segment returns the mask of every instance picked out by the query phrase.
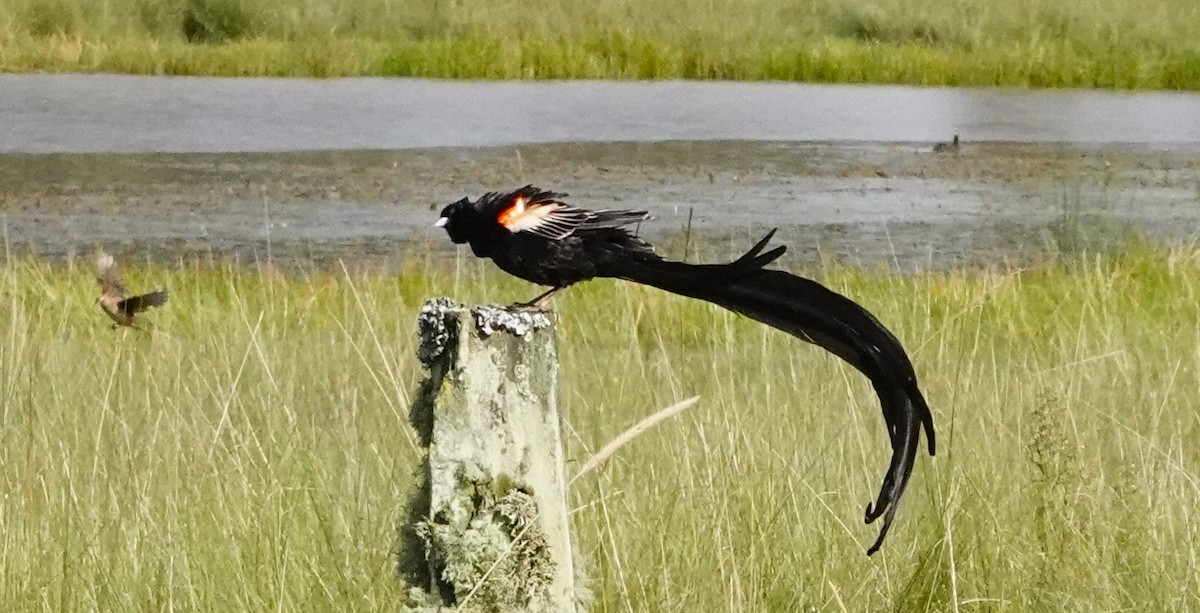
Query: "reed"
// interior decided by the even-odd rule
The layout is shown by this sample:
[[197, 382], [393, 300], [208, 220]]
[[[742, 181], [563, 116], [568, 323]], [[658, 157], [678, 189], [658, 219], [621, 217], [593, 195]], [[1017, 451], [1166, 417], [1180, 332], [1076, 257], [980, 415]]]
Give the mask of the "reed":
[[586, 3], [519, 0], [351, 0], [336, 3], [323, 0], [17, 0], [0, 0], [0, 71], [101, 71], [126, 73], [249, 76], [334, 76], [371, 75], [505, 79], [715, 79], [1141, 89], [1200, 89], [1200, 53], [1194, 33], [1200, 30], [1200, 9], [1187, 0], [1150, 0], [1133, 4], [1116, 0], [954, 0], [814, 1], [794, 4], [777, 0], [601, 0]]
[[[832, 264], [813, 274], [870, 307], [909, 347], [939, 425], [939, 457], [921, 457], [892, 536], [875, 558], [863, 555], [875, 532], [859, 520], [887, 461], [888, 445], [873, 391], [858, 373], [814, 347], [707, 305], [624, 283], [597, 281], [573, 288], [556, 301], [571, 475], [605, 443], [654, 410], [699, 394], [697, 405], [645, 433], [572, 484], [573, 521], [600, 610], [945, 610], [974, 607], [1022, 610], [1197, 609], [1200, 428], [1194, 398], [1200, 370], [1200, 252], [1135, 246], [1100, 256], [1079, 253], [1033, 268], [895, 276]], [[172, 302], [148, 315], [153, 332], [113, 331], [95, 305], [90, 268], [13, 258], [0, 263], [0, 596], [9, 610], [111, 610], [185, 608], [196, 610], [394, 610], [404, 594], [395, 570], [397, 531], [418, 451], [406, 415], [420, 372], [414, 353], [416, 309], [427, 296], [449, 294], [466, 301], [521, 299], [533, 289], [468, 258], [455, 265], [417, 263], [395, 275], [335, 272], [285, 276], [264, 270], [196, 265], [133, 267], [126, 272], [131, 287], [169, 286]]]

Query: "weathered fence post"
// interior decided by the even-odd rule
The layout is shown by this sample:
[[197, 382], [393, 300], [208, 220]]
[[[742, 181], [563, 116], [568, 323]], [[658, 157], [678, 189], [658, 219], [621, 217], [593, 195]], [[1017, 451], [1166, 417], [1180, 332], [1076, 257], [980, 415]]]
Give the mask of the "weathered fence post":
[[560, 422], [557, 405], [557, 365], [552, 322], [542, 313], [512, 312], [492, 306], [465, 308], [443, 298], [427, 301], [421, 310], [419, 358], [430, 371], [415, 400], [410, 417], [428, 451], [419, 488], [410, 503], [408, 524], [402, 529], [401, 570], [411, 583], [409, 610], [436, 610], [444, 605], [482, 611], [577, 611], [583, 589], [576, 590], [577, 572], [569, 531]]

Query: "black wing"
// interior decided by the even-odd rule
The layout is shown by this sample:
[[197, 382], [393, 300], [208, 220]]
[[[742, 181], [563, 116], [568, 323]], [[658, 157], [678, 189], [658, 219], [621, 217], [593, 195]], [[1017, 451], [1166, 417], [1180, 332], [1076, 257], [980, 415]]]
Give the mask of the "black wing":
[[164, 289], [141, 295], [130, 297], [123, 300], [118, 303], [118, 309], [127, 315], [131, 316], [152, 307], [162, 306], [167, 302], [168, 296], [168, 291]]
[[598, 210], [588, 210], [568, 205], [559, 200], [567, 194], [546, 191], [532, 186], [526, 186], [518, 190], [505, 194], [488, 194], [485, 198], [494, 208], [497, 221], [513, 233], [526, 232], [551, 240], [561, 240], [581, 230], [622, 227], [646, 220], [650, 215], [644, 211], [602, 209]]

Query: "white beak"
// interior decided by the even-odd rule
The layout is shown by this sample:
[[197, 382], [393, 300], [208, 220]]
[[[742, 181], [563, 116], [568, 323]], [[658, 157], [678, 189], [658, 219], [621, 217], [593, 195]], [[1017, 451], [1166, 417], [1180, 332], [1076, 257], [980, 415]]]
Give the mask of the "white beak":
[[445, 226], [448, 222], [448, 217], [441, 217], [435, 222], [434, 227], [441, 228]]

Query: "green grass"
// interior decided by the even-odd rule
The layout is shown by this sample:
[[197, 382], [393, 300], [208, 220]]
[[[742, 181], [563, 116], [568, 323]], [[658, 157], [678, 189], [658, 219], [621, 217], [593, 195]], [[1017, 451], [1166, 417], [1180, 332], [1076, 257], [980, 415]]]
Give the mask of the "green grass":
[[[815, 274], [870, 307], [909, 347], [938, 421], [939, 457], [921, 457], [892, 535], [875, 559], [863, 555], [876, 530], [860, 523], [864, 505], [874, 495], [889, 451], [871, 387], [857, 373], [816, 348], [714, 308], [629, 284], [599, 281], [574, 288], [558, 300], [563, 402], [573, 466], [640, 417], [696, 393], [700, 404], [631, 443], [573, 489], [574, 525], [600, 611], [969, 610], [1186, 610], [1200, 608], [1200, 476], [1200, 417], [1195, 400], [1200, 369], [1200, 252], [1138, 247], [1102, 257], [1081, 255], [1030, 269], [895, 276], [832, 266]], [[426, 296], [450, 294], [467, 301], [527, 298], [533, 289], [468, 258], [455, 267], [420, 262], [392, 277], [373, 273], [285, 277], [251, 269], [142, 267], [127, 271], [131, 287], [169, 286], [172, 303], [150, 315], [155, 334], [111, 330], [95, 305], [90, 271], [18, 259], [0, 263], [0, 595], [8, 610], [395, 610], [404, 592], [394, 571], [397, 533], [418, 453], [405, 416], [420, 373], [414, 355], [415, 311]]]
[[385, 75], [469, 78], [672, 78], [1059, 87], [1200, 89], [1200, 7], [1188, 0], [1150, 0], [1134, 3], [1117, 0], [882, 0], [813, 0], [804, 3], [775, 0], [600, 0], [593, 2], [536, 2], [529, 0], [283, 0], [0, 0], [0, 71], [103, 71], [153, 74], [314, 76]]

